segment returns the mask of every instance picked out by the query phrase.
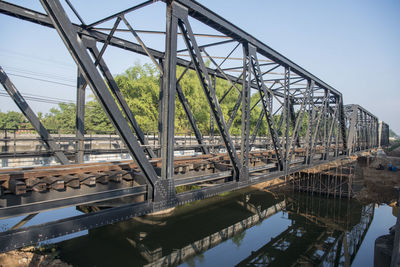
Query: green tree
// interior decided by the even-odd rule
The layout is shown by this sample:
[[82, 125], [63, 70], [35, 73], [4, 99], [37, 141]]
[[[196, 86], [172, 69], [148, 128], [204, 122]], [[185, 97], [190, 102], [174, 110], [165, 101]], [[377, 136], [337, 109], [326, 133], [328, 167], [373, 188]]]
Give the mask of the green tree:
[[144, 132], [156, 132], [158, 123], [158, 106], [159, 84], [159, 75], [157, 70], [153, 65], [147, 64], [141, 66], [137, 64], [127, 70], [123, 74], [115, 76], [115, 80], [125, 98], [128, 105], [132, 111], [138, 123]]
[[0, 128], [5, 129], [3, 128], [10, 129], [14, 129], [29, 128], [29, 124], [28, 121], [22, 113], [13, 111], [9, 111], [6, 113], [0, 112]]
[[49, 113], [45, 114], [43, 118], [42, 117], [42, 122], [47, 129], [55, 130], [59, 130], [65, 133], [73, 133], [75, 127], [76, 105], [72, 103], [60, 103], [57, 108], [51, 108]]
[[[158, 70], [154, 65], [148, 64], [141, 65], [136, 63], [134, 66], [128, 69], [124, 73], [115, 76], [115, 80], [127, 103], [144, 133], [158, 132], [159, 109], [160, 77]], [[179, 83], [187, 100], [197, 125], [202, 134], [206, 135], [210, 133], [210, 109], [205, 95], [195, 71], [189, 69], [181, 79]], [[41, 120], [47, 129], [56, 129], [66, 133], [73, 133], [75, 128], [76, 105], [72, 103], [60, 103], [57, 108], [53, 108], [46, 114], [39, 114]], [[100, 105], [94, 97], [93, 100], [87, 102], [85, 108], [85, 127], [87, 130], [100, 131], [114, 131], [113, 126]], [[215, 80], [216, 86], [216, 92], [226, 124], [239, 97], [239, 90], [241, 90], [241, 85], [237, 85], [222, 99], [225, 94], [232, 86], [230, 82], [223, 79], [218, 78]], [[177, 96], [176, 95], [175, 118], [175, 133], [181, 133], [193, 132], [183, 108]], [[22, 123], [20, 116], [24, 117], [19, 113], [10, 114], [7, 116], [3, 112], [0, 116], [0, 121], [3, 127], [16, 127]], [[240, 135], [241, 131], [241, 108], [240, 106], [230, 129], [231, 135]], [[260, 103], [251, 111], [250, 126], [250, 134], [254, 130], [262, 108]], [[264, 118], [259, 131], [259, 135], [265, 135], [267, 132], [267, 126]], [[251, 95], [251, 107], [259, 100], [258, 94]], [[180, 77], [184, 70], [184, 68], [177, 66], [177, 77]], [[215, 133], [218, 133], [218, 129], [215, 124]]]

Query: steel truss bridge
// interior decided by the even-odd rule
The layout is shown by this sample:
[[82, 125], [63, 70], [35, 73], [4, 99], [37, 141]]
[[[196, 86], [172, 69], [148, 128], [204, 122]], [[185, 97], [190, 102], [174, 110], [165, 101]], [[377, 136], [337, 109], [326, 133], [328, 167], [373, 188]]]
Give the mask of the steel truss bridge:
[[[56, 30], [78, 67], [77, 88], [76, 147], [75, 159], [70, 157], [42, 124], [4, 70], [0, 68], [0, 80], [4, 88], [36, 130], [49, 152], [61, 165], [0, 170], [0, 218], [29, 215], [11, 229], [0, 233], [0, 252], [60, 236], [158, 211], [287, 175], [305, 169], [347, 157], [352, 154], [373, 149], [388, 143], [388, 126], [359, 105], [343, 105], [343, 94], [255, 38], [195, 1], [188, 0], [160, 1], [149, 0], [89, 24], [81, 13], [69, 1], [41, 0], [45, 13], [1, 1], [0, 10], [2, 14]], [[158, 152], [151, 146], [116, 83], [103, 56], [109, 47], [119, 48], [125, 52], [147, 56], [158, 69], [160, 75]], [[84, 120], [85, 90], [88, 85], [112, 123], [133, 161], [97, 163], [83, 163], [85, 130]], [[189, 70], [196, 73], [210, 110], [210, 128], [215, 129], [217, 144], [205, 141], [186, 97], [181, 79]], [[64, 207], [122, 198], [131, 199], [125, 205], [29, 227], [20, 228], [39, 212]], [[196, 156], [175, 157], [175, 116], [176, 98], [181, 104], [196, 138]], [[161, 5], [166, 13], [165, 19], [153, 20], [148, 25], [159, 24], [166, 31], [138, 30], [129, 18], [142, 9]], [[235, 105], [227, 116], [223, 114], [220, 104], [226, 96], [234, 92], [238, 97]], [[160, 40], [155, 44], [166, 44], [162, 49], [150, 46], [142, 36], [146, 34], [158, 34]], [[240, 140], [231, 136], [230, 127], [235, 120], [242, 122]], [[262, 108], [255, 124], [250, 123], [251, 113], [257, 105]], [[198, 185], [199, 189], [177, 193], [175, 187]], [[221, 79], [230, 85], [230, 89], [217, 95]], [[259, 136], [261, 122], [267, 122], [268, 136]], [[258, 95], [258, 101], [251, 106], [249, 99]], [[197, 29], [210, 32], [200, 34]], [[184, 71], [179, 73], [178, 66]]]

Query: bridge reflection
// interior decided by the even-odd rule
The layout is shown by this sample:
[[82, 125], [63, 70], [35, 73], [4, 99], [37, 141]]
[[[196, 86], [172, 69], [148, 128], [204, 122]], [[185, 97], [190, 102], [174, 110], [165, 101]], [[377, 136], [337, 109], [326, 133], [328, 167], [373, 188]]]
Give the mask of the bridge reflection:
[[[241, 266], [262, 266], [329, 265], [334, 266], [351, 264], [373, 219], [374, 205], [363, 206], [357, 202], [349, 200], [322, 198], [299, 193], [282, 195], [274, 195], [268, 192], [258, 191], [248, 192], [240, 191], [227, 196], [221, 196], [177, 208], [171, 215], [162, 217], [141, 217], [120, 223], [90, 230], [88, 235], [58, 243], [61, 258], [74, 265], [80, 266], [93, 265], [99, 266], [112, 264], [117, 265], [131, 263], [135, 265], [154, 266], [175, 266], [186, 261], [193, 262], [195, 256], [202, 258], [202, 254], [215, 248], [229, 240], [239, 248], [251, 240], [242, 241], [248, 230], [267, 221], [270, 216], [277, 215], [289, 222], [287, 228], [275, 235], [254, 251], [250, 250], [235, 263]], [[267, 235], [259, 230], [258, 236]]]
[[291, 225], [285, 230], [262, 247], [256, 251], [251, 252], [251, 255], [238, 264], [240, 266], [265, 266], [269, 265], [278, 266], [296, 266], [300, 265], [313, 266], [319, 265], [324, 266], [350, 266], [358, 251], [368, 229], [372, 221], [374, 213], [374, 204], [362, 206], [355, 202], [351, 202], [338, 201], [334, 199], [315, 198], [308, 195], [297, 195], [299, 196], [285, 198], [286, 206], [286, 210], [289, 214]]

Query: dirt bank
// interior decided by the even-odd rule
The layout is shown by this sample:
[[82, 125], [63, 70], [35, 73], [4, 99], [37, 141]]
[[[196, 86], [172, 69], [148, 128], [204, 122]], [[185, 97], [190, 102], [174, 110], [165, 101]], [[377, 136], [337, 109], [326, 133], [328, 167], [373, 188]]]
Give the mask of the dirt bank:
[[68, 267], [72, 266], [68, 264], [63, 262], [60, 259], [56, 259], [56, 250], [54, 249], [44, 253], [41, 251], [32, 247], [28, 247], [23, 249], [15, 250], [4, 253], [0, 253], [0, 267], [10, 267], [8, 266], [17, 267], [49, 267]]
[[[388, 156], [381, 151], [375, 154], [372, 154], [362, 161], [365, 162], [369, 162], [369, 164], [360, 164], [360, 174], [365, 186], [356, 196], [357, 199], [363, 202], [372, 202], [389, 204], [398, 199], [398, 193], [395, 187], [400, 188], [400, 172], [398, 168], [400, 167], [400, 157]], [[388, 170], [390, 164], [397, 167], [397, 171], [396, 172]]]
[[400, 147], [397, 147], [397, 148], [391, 151], [385, 151], [387, 155], [387, 156], [394, 157], [400, 157]]

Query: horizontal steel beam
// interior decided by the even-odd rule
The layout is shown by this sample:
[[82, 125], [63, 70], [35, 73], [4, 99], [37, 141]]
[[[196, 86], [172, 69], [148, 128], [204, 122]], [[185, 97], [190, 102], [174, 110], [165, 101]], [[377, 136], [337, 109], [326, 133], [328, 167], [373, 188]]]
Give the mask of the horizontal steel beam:
[[[33, 213], [56, 209], [64, 207], [81, 205], [101, 201], [130, 196], [147, 194], [147, 185], [140, 186], [120, 188], [97, 192], [91, 192], [90, 188], [87, 190], [75, 192], [76, 190], [70, 189], [64, 192], [47, 193], [44, 195], [28, 197], [24, 197], [23, 199], [25, 203], [4, 207], [0, 207], [0, 219]], [[32, 197], [33, 201], [29, 201]]]

